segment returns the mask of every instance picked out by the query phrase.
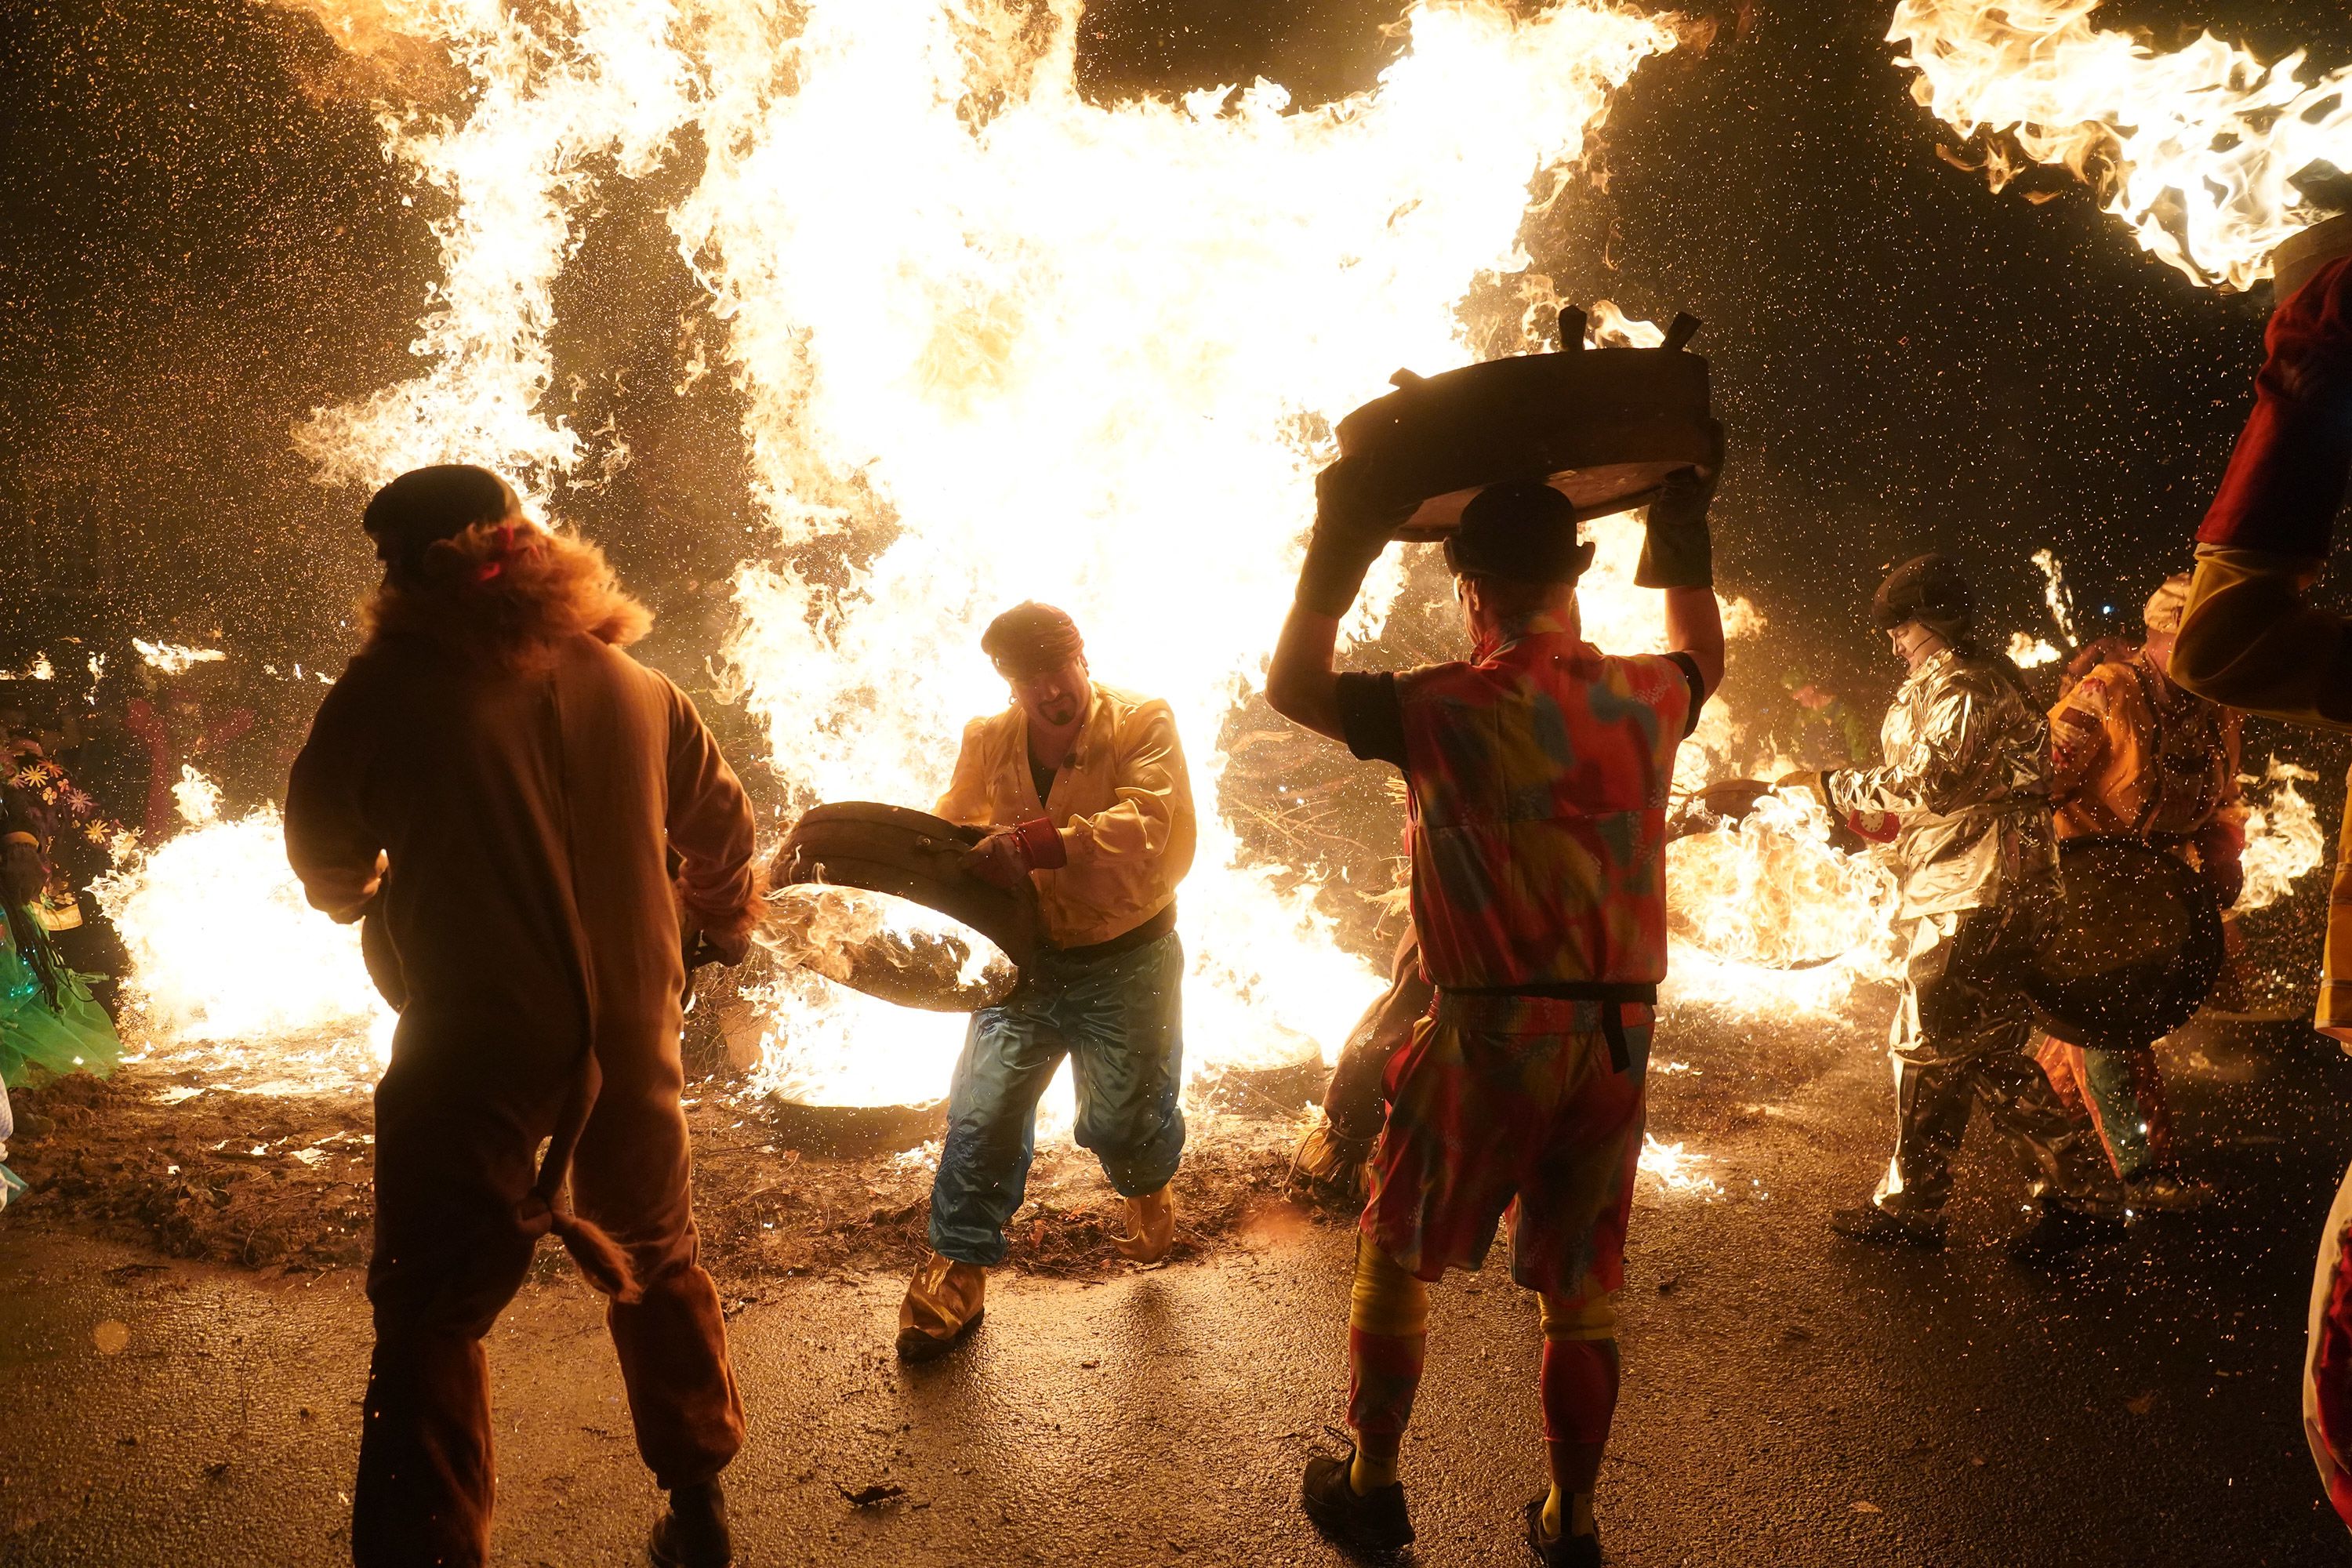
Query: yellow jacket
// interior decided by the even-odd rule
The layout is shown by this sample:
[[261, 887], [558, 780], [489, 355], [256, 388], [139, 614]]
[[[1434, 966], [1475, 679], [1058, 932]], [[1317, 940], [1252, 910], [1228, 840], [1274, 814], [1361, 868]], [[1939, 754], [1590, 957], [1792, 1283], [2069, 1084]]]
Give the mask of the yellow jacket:
[[1158, 914], [1171, 903], [1196, 853], [1196, 826], [1189, 777], [1171, 710], [1164, 700], [1144, 698], [1097, 684], [1079, 738], [1041, 803], [1029, 766], [1026, 716], [1017, 706], [968, 723], [950, 784], [934, 809], [938, 816], [966, 826], [1001, 827], [1044, 810], [1058, 832], [1069, 858], [1064, 868], [1033, 873], [1049, 940], [1059, 947], [1081, 947], [1113, 940]]
[[2183, 689], [2142, 653], [2101, 663], [2050, 710], [2053, 771], [2051, 791], [2057, 837], [2115, 836], [2197, 842], [2200, 863], [2222, 853], [2234, 859], [2247, 814], [2238, 784], [2241, 715]]
[[[2339, 729], [2352, 728], [2352, 630], [2343, 617], [2309, 599], [2305, 579], [2320, 563], [2252, 550], [2201, 545], [2189, 599], [2169, 666], [2180, 685], [2217, 702], [2294, 722]], [[2352, 813], [2347, 813], [2333, 885], [2315, 1026], [2352, 1047]]]

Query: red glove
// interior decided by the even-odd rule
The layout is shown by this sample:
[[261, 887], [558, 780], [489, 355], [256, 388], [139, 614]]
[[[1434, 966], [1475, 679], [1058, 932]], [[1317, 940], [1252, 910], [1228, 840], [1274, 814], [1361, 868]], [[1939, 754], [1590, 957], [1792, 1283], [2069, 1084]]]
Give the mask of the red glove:
[[2328, 263], [2275, 311], [2267, 330], [2267, 359], [2256, 380], [2256, 403], [2198, 536], [2200, 544], [2259, 550], [2316, 560], [2325, 556], [2330, 547], [2332, 524], [2352, 479], [2352, 256]]
[[984, 880], [1006, 889], [1017, 889], [1032, 871], [1057, 869], [1067, 864], [1066, 847], [1049, 819], [1042, 814], [1017, 821], [1012, 827], [993, 832], [975, 846], [967, 858], [967, 868]]

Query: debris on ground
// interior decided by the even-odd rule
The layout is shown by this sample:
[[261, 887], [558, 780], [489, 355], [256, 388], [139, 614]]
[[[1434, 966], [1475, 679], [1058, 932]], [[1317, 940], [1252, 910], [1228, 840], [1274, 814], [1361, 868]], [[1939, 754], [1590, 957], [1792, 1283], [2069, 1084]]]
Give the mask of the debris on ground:
[[[17, 1094], [22, 1106], [37, 1106], [47, 1130], [13, 1143], [10, 1155], [33, 1189], [10, 1208], [9, 1224], [53, 1223], [188, 1258], [273, 1271], [315, 1271], [364, 1264], [372, 1216], [373, 1110], [365, 1094], [257, 1095], [211, 1089], [191, 1096], [165, 1077], [129, 1066], [106, 1081], [78, 1075]], [[690, 1088], [688, 1112], [695, 1163], [696, 1207], [705, 1256], [732, 1279], [912, 1268], [928, 1251], [928, 1195], [939, 1149], [942, 1107], [837, 1110], [786, 1103], [705, 1083]], [[1279, 1200], [1298, 1119], [1254, 1108], [1196, 1110], [1181, 1178], [1175, 1261], [1202, 1257], [1233, 1237], [1255, 1207]], [[1092, 1156], [1063, 1138], [1041, 1139], [1026, 1205], [1012, 1224], [1010, 1266], [1034, 1274], [1070, 1279], [1131, 1268], [1112, 1246], [1125, 1226], [1118, 1198]], [[541, 1269], [560, 1272], [561, 1252], [548, 1247]]]

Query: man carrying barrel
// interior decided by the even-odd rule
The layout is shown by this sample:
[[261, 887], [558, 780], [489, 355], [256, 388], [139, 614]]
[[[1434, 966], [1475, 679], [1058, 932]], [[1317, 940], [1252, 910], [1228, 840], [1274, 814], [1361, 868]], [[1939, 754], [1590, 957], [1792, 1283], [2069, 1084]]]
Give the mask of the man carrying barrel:
[[1539, 1295], [1545, 1340], [1539, 1384], [1553, 1486], [1526, 1510], [1529, 1545], [1549, 1565], [1600, 1563], [1592, 1496], [1618, 1392], [1614, 1310], [1640, 1145], [1655, 987], [1665, 973], [1664, 815], [1675, 753], [1722, 673], [1723, 646], [1706, 523], [1712, 485], [1683, 469], [1652, 510], [1641, 582], [1664, 590], [1665, 655], [1626, 658], [1600, 653], [1581, 637], [1575, 585], [1591, 559], [1568, 500], [1542, 483], [1496, 484], [1475, 496], [1445, 549], [1475, 648], [1471, 659], [1393, 675], [1333, 672], [1338, 627], [1399, 519], [1334, 467], [1318, 484], [1319, 510], [1295, 603], [1269, 671], [1266, 697], [1276, 710], [1367, 759], [1398, 766], [1408, 782], [1412, 918], [1435, 1000], [1387, 1071], [1390, 1112], [1370, 1163], [1349, 1317], [1351, 1458], [1310, 1460], [1303, 1502], [1319, 1528], [1357, 1550], [1395, 1549], [1414, 1538], [1397, 1466], [1424, 1357], [1428, 1286], [1450, 1268], [1478, 1268], [1507, 1209], [1513, 1279]]
[[1896, 1147], [1871, 1200], [1832, 1215], [1832, 1229], [1859, 1240], [1941, 1248], [1953, 1158], [1977, 1106], [2032, 1165], [2039, 1217], [2013, 1247], [2021, 1258], [2048, 1258], [2121, 1232], [2114, 1185], [2026, 1049], [2034, 1027], [2021, 977], [2055, 873], [2046, 722], [2008, 660], [1976, 643], [1969, 587], [1947, 557], [1932, 552], [1896, 566], [1874, 595], [1870, 616], [1910, 671], [1882, 726], [1882, 763], [1782, 780], [1782, 787], [1810, 787], [1863, 837], [1890, 843], [1911, 939], [1889, 1043], [1896, 1098]]
[[1022, 1203], [1034, 1149], [1035, 1108], [1064, 1056], [1071, 1058], [1077, 1106], [1076, 1142], [1095, 1152], [1124, 1202], [1128, 1231], [1117, 1248], [1137, 1262], [1159, 1261], [1172, 1246], [1175, 1218], [1171, 1186], [1186, 1135], [1181, 1107], [1182, 949], [1176, 927], [1176, 889], [1193, 861], [1197, 832], [1186, 764], [1170, 705], [1094, 682], [1076, 624], [1054, 606], [1026, 602], [994, 619], [981, 644], [1011, 689], [1011, 706], [967, 726], [951, 781], [935, 813], [954, 823], [992, 830], [971, 853], [974, 871], [1003, 887], [1034, 886], [1049, 944], [1004, 1002], [975, 1014], [951, 1085], [946, 1137], [932, 1190], [929, 1256], [911, 1279], [901, 1307], [897, 1351], [907, 1361], [930, 1360], [958, 1344], [982, 1319], [986, 1270], [1006, 1256], [1005, 1225]]
[[[2145, 607], [2146, 641], [2138, 650], [2097, 663], [2051, 711], [2053, 797], [2057, 838], [2124, 837], [2174, 854], [2196, 868], [2221, 910], [2231, 908], [2242, 889], [2245, 810], [2238, 788], [2241, 715], [2184, 689], [2169, 675], [2171, 658], [2191, 581], [2184, 572], [2160, 584]], [[2132, 1208], [2181, 1207], [2197, 1195], [2174, 1172], [2169, 1117], [2152, 1041], [2133, 1048], [2086, 1047], [2052, 1037], [2038, 1054], [2041, 1064], [2069, 1109], [2093, 1121]]]

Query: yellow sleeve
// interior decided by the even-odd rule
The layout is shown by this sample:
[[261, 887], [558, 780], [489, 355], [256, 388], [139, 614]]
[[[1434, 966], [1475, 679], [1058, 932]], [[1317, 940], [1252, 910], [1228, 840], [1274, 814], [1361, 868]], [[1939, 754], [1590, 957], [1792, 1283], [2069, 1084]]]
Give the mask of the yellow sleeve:
[[933, 815], [961, 826], [1001, 826], [992, 820], [988, 763], [984, 720], [974, 720], [966, 726], [950, 784], [934, 807]]
[[1139, 710], [1129, 734], [1122, 735], [1113, 804], [1089, 816], [1072, 816], [1059, 830], [1072, 865], [1099, 865], [1113, 861], [1143, 858], [1165, 853], [1181, 828], [1191, 826], [1192, 804], [1188, 773], [1171, 711], [1164, 702], [1152, 702]]
[[2114, 695], [2102, 665], [2080, 680], [2049, 712], [2052, 768], [2049, 795], [2053, 806], [2063, 806], [2079, 795], [2111, 749], [2110, 725]]
[[2343, 617], [2311, 602], [2307, 581], [2317, 563], [2307, 558], [2284, 556], [2266, 552], [2200, 546], [2190, 595], [2170, 664], [2170, 673], [2185, 689], [2215, 701], [2284, 721], [2334, 728], [2352, 728], [2352, 637]]

